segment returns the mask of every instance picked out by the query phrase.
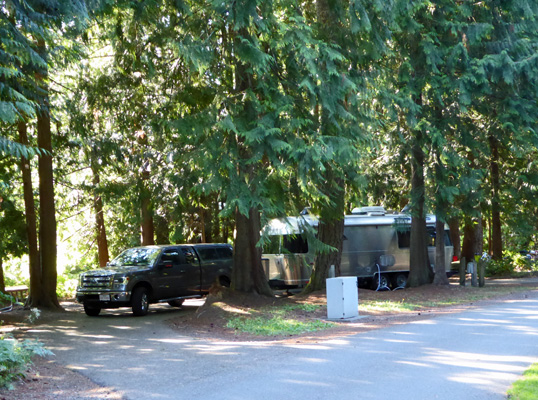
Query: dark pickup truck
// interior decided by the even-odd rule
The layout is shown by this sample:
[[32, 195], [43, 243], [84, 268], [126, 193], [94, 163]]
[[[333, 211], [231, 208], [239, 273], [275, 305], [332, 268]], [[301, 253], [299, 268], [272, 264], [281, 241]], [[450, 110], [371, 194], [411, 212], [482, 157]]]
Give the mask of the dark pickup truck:
[[180, 307], [185, 299], [200, 297], [206, 294], [213, 283], [217, 282], [224, 286], [229, 286], [231, 277], [232, 261], [232, 246], [225, 244], [197, 244], [193, 245], [166, 245], [138, 247], [127, 249], [108, 264], [106, 269], [88, 271], [81, 274], [76, 294], [77, 301], [83, 304], [87, 316], [97, 316], [103, 308], [131, 307], [135, 316], [147, 315], [149, 303], [166, 302], [175, 307]]

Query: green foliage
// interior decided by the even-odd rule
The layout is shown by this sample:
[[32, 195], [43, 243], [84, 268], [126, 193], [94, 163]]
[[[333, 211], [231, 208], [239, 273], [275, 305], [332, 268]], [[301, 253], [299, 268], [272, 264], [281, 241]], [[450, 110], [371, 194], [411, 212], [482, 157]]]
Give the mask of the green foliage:
[[9, 336], [5, 335], [0, 337], [0, 387], [12, 388], [12, 380], [25, 376], [24, 372], [29, 365], [33, 356], [42, 356], [52, 355], [51, 351], [47, 349], [40, 343], [36, 341], [26, 340], [21, 341]]
[[486, 276], [511, 276], [523, 272], [530, 272], [538, 270], [538, 265], [535, 260], [531, 260], [522, 255], [518, 252], [510, 251], [504, 251], [502, 260], [490, 260], [486, 265]]
[[73, 299], [75, 296], [76, 290], [78, 283], [78, 278], [71, 276], [67, 274], [63, 274], [58, 276], [57, 283], [57, 288], [56, 292], [59, 299]]
[[[19, 158], [21, 157], [30, 158], [35, 155], [47, 153], [44, 150], [37, 148], [25, 146], [18, 143], [12, 141], [5, 137], [0, 136], [0, 155], [8, 155]], [[0, 108], [0, 120], [2, 117], [2, 111]]]
[[515, 270], [515, 266], [511, 259], [506, 259], [504, 258], [500, 260], [490, 260], [486, 265], [486, 276], [509, 276], [513, 274]]
[[8, 167], [4, 168], [4, 163], [0, 162], [0, 182], [6, 182], [5, 186], [0, 186], [0, 259], [4, 259], [8, 256], [20, 257], [26, 250], [26, 246], [27, 240], [24, 214], [19, 210], [10, 193], [12, 191], [10, 181], [13, 177], [12, 172]]
[[533, 364], [523, 373], [523, 377], [514, 382], [510, 388], [507, 393], [508, 399], [513, 400], [532, 400], [538, 398], [538, 364]]
[[[491, 150], [487, 139], [493, 135], [501, 145], [502, 192], [495, 194], [506, 216], [504, 234], [513, 249], [536, 241], [538, 172], [537, 155], [536, 3], [531, 1], [478, 3], [441, 1], [333, 1], [303, 2], [249, 0], [245, 1], [108, 2], [95, 12], [95, 20], [77, 43], [87, 45], [84, 61], [74, 73], [51, 76], [53, 109], [57, 124], [54, 147], [58, 167], [55, 175], [61, 240], [71, 241], [83, 255], [78, 258], [76, 268], [95, 266], [94, 206], [96, 197], [101, 197], [111, 254], [140, 243], [141, 198], [149, 197], [159, 242], [226, 241], [232, 237], [231, 219], [236, 208], [245, 214], [253, 207], [263, 213], [262, 220], [295, 212], [310, 204], [318, 215], [321, 208], [341, 215], [344, 195], [347, 203], [382, 204], [397, 211], [409, 201], [412, 146], [425, 154], [426, 204], [442, 218], [455, 214], [489, 216], [492, 207]], [[84, 2], [6, 2], [0, 11], [0, 155], [30, 156], [39, 150], [15, 144], [13, 124], [23, 119], [33, 124], [41, 93], [36, 93], [35, 72], [58, 72], [64, 64], [62, 48], [74, 48], [66, 39], [87, 14]], [[491, 265], [492, 274], [529, 269], [518, 259]], [[11, 227], [19, 226], [20, 222], [3, 225], [0, 244], [25, 243], [14, 239]], [[60, 294], [68, 297], [75, 268], [60, 280]], [[36, 52], [35, 40], [45, 40], [50, 51], [47, 57]], [[22, 208], [15, 197], [2, 193], [18, 210]], [[21, 253], [13, 247], [5, 254]]]

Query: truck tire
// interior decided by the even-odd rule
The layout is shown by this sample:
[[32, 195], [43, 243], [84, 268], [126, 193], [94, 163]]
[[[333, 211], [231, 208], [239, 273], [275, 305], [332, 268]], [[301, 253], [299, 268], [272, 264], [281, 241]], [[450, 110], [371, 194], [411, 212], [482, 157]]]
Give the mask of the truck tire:
[[98, 316], [100, 313], [101, 309], [100, 307], [92, 306], [87, 305], [87, 303], [84, 303], [84, 310], [86, 314], [87, 315], [93, 317]]
[[132, 307], [132, 311], [135, 316], [145, 316], [148, 312], [149, 305], [148, 290], [144, 287], [137, 287], [133, 292], [131, 297]]

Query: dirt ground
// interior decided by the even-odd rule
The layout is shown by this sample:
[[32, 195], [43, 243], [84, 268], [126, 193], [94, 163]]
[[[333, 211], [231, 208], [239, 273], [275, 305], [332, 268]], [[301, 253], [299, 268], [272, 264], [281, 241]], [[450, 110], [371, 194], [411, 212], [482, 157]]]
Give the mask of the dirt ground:
[[[431, 318], [447, 313], [456, 312], [489, 302], [525, 298], [531, 290], [538, 290], [538, 279], [505, 282], [501, 284], [491, 281], [483, 288], [462, 287], [453, 283], [447, 287], [437, 287], [428, 285], [417, 288], [393, 291], [381, 292], [359, 289], [359, 304], [375, 301], [381, 304], [389, 301], [421, 305], [416, 310], [399, 312], [373, 309], [360, 310], [360, 318], [354, 321], [344, 322], [337, 322], [333, 328], [297, 336], [265, 337], [242, 334], [225, 326], [228, 317], [234, 313], [255, 313], [260, 316], [270, 318], [269, 311], [272, 305], [291, 305], [299, 303], [316, 304], [320, 306], [314, 312], [306, 312], [299, 308], [295, 308], [288, 317], [297, 320], [325, 320], [327, 314], [325, 293], [315, 293], [308, 296], [296, 295], [288, 296], [283, 293], [278, 297], [270, 298], [252, 295], [238, 295], [226, 290], [219, 290], [211, 294], [204, 305], [193, 314], [177, 317], [167, 322], [180, 334], [215, 340], [233, 340], [237, 341], [270, 340], [277, 343], [288, 342], [298, 343], [315, 342], [405, 323], [420, 319]], [[66, 368], [52, 360], [36, 357], [22, 378], [15, 382], [13, 390], [0, 389], [0, 400], [54, 400], [123, 400], [122, 396], [111, 388], [101, 387], [82, 375]], [[25, 322], [28, 312], [21, 309], [0, 315], [2, 321], [1, 330], [16, 332]], [[46, 313], [34, 323], [38, 325], [43, 320], [58, 317]], [[433, 302], [446, 302], [446, 306], [431, 306]]]

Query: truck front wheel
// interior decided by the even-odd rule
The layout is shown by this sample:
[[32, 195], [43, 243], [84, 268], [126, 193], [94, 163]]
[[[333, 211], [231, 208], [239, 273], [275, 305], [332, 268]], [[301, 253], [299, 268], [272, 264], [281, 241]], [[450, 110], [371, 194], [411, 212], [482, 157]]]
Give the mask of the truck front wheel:
[[87, 315], [90, 316], [94, 317], [99, 315], [101, 309], [100, 307], [90, 306], [85, 303], [84, 304], [84, 310]]
[[143, 316], [147, 314], [149, 306], [148, 291], [145, 287], [137, 287], [133, 292], [131, 297], [132, 305], [132, 311], [135, 316]]

